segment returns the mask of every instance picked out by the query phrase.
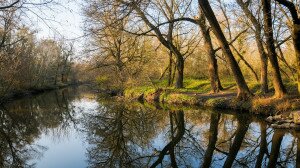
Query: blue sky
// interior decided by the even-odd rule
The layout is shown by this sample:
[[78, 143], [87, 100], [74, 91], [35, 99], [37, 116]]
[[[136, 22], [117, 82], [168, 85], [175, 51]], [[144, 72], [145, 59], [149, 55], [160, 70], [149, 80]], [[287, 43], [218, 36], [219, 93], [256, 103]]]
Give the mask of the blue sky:
[[[30, 26], [32, 30], [37, 30], [36, 37], [39, 39], [44, 39], [49, 38], [59, 40], [63, 40], [67, 43], [74, 43], [76, 56], [78, 58], [83, 58], [84, 54], [82, 52], [84, 48], [85, 43], [85, 39], [81, 37], [84, 35], [83, 26], [84, 17], [83, 15], [82, 8], [83, 0], [54, 0], [54, 2], [47, 6], [39, 6], [41, 7], [27, 5], [28, 9], [22, 9], [26, 14], [28, 16], [23, 17], [23, 21], [25, 25]], [[40, 2], [46, 0], [31, 0], [31, 2]], [[59, 4], [54, 4], [57, 2]]]
[[[61, 38], [62, 36], [68, 39], [73, 39], [82, 36], [83, 34], [82, 28], [84, 19], [82, 15], [81, 6], [83, 2], [80, 0], [64, 0], [58, 1], [61, 5], [52, 5], [48, 7], [43, 7], [39, 9], [32, 8], [32, 12], [28, 12], [30, 16], [30, 23], [34, 29], [38, 30], [37, 34], [38, 38]], [[42, 19], [40, 18], [44, 18], [44, 22]]]

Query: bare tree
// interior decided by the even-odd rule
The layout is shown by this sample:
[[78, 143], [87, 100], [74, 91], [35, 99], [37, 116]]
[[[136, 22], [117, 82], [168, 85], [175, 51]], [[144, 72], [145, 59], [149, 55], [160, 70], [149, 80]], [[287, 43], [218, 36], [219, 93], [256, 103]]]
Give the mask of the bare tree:
[[238, 64], [235, 59], [233, 55], [229, 45], [224, 35], [218, 22], [210, 5], [208, 1], [209, 0], [198, 0], [199, 4], [204, 14], [209, 22], [214, 33], [224, 53], [229, 64], [236, 82], [238, 90], [237, 97], [241, 99], [246, 99], [252, 96], [252, 94], [249, 89], [247, 85], [243, 75]]
[[273, 84], [275, 91], [275, 97], [279, 98], [283, 97], [286, 93], [286, 90], [283, 84], [282, 78], [280, 72], [280, 68], [278, 63], [277, 54], [276, 54], [274, 41], [273, 34], [272, 22], [271, 5], [271, 1], [269, 0], [262, 0], [263, 11], [264, 23], [264, 27], [266, 42], [266, 46], [268, 51], [268, 55], [270, 62], [272, 66], [273, 78]]
[[298, 95], [300, 92], [300, 17], [298, 13], [300, 13], [298, 9], [297, 11], [296, 5], [294, 3], [287, 0], [275, 0], [275, 1], [284, 6], [288, 9], [292, 18], [292, 23], [293, 23], [292, 27], [293, 27], [292, 33], [292, 37], [294, 45], [295, 52], [297, 63], [297, 68], [296, 66], [297, 71], [298, 89]]
[[250, 4], [241, 0], [236, 0], [237, 4], [241, 7], [246, 16], [251, 22], [254, 28], [253, 29], [253, 30], [255, 34], [255, 39], [260, 57], [261, 66], [260, 71], [260, 80], [262, 94], [268, 92], [268, 63], [267, 54], [264, 49], [262, 33], [262, 26], [260, 23], [260, 22], [250, 10], [249, 7]]

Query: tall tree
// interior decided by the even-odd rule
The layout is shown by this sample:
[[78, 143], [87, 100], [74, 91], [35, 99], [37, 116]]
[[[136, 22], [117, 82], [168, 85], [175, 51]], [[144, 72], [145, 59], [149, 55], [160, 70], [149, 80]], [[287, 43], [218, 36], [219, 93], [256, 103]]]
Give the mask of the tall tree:
[[166, 47], [168, 49], [175, 55], [176, 59], [176, 66], [177, 74], [175, 86], [177, 88], [183, 88], [184, 66], [184, 58], [182, 53], [181, 53], [179, 48], [171, 41], [164, 37], [164, 35], [158, 27], [159, 26], [154, 25], [146, 15], [146, 12], [139, 6], [143, 3], [139, 3], [135, 1], [133, 1], [129, 2], [121, 0], [117, 0], [117, 2], [118, 2], [131, 8], [132, 8], [141, 19], [155, 34], [155, 35], [162, 45]]
[[260, 76], [261, 92], [264, 93], [268, 92], [268, 63], [267, 54], [265, 51], [263, 43], [262, 30], [263, 29], [261, 24], [260, 22], [251, 11], [249, 8], [249, 3], [242, 0], [236, 0], [237, 3], [241, 8], [245, 14], [252, 24], [254, 28], [253, 29], [255, 35], [255, 39], [258, 51], [259, 52], [261, 65], [260, 70]]
[[212, 29], [221, 47], [224, 54], [225, 55], [233, 74], [234, 78], [236, 82], [238, 91], [237, 96], [240, 99], [246, 99], [252, 96], [252, 94], [249, 89], [244, 78], [244, 77], [238, 64], [234, 57], [227, 40], [226, 39], [217, 20], [211, 7], [208, 1], [209, 0], [198, 0], [198, 2]]
[[300, 13], [299, 15], [300, 11], [297, 11], [296, 5], [294, 3], [287, 0], [275, 0], [275, 1], [284, 6], [288, 9], [291, 15], [293, 23], [292, 37], [295, 51], [296, 58], [297, 64], [296, 70], [297, 70], [298, 91], [298, 95], [300, 92]]
[[212, 113], [211, 116], [210, 120], [209, 137], [209, 142], [207, 146], [207, 149], [204, 155], [203, 163], [201, 167], [204, 168], [209, 168], [211, 164], [214, 150], [215, 150], [217, 141], [218, 139], [218, 127], [220, 119], [221, 114], [219, 113]]
[[262, 0], [263, 13], [264, 23], [264, 29], [266, 41], [266, 47], [268, 52], [268, 56], [271, 64], [272, 65], [273, 79], [273, 84], [275, 91], [275, 96], [276, 98], [280, 98], [284, 96], [286, 93], [287, 92], [284, 86], [280, 72], [280, 68], [279, 66], [276, 52], [275, 47], [273, 35], [272, 19], [271, 6], [271, 0]]
[[215, 53], [216, 51], [214, 50], [212, 40], [210, 34], [209, 28], [207, 24], [206, 23], [206, 19], [204, 14], [200, 9], [199, 26], [201, 30], [204, 41], [204, 48], [208, 57], [208, 61], [209, 67], [208, 65], [210, 81], [212, 90], [215, 93], [221, 91], [219, 90], [223, 90], [223, 88], [220, 81], [218, 70], [218, 66], [216, 57]]

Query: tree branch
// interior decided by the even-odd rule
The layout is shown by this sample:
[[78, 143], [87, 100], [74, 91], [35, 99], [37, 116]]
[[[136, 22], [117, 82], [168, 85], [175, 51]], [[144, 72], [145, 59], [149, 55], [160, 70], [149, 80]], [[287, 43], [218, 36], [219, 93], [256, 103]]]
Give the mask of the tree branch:
[[293, 23], [296, 24], [300, 24], [300, 18], [298, 16], [296, 6], [294, 5], [295, 4], [287, 0], [275, 0], [275, 1], [284, 6], [287, 7], [290, 12], [293, 19]]
[[20, 0], [16, 0], [16, 1], [6, 6], [4, 6], [0, 7], [0, 10], [2, 10], [13, 7], [18, 3], [20, 2]]

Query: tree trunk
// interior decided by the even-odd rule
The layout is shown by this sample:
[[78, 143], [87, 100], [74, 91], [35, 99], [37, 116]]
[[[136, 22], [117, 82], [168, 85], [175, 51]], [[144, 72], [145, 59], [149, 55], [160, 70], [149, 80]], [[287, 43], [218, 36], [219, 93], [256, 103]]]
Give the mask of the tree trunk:
[[168, 86], [171, 86], [172, 84], [172, 68], [173, 66], [172, 53], [173, 52], [169, 51], [169, 67], [168, 71], [169, 69], [168, 76]]
[[293, 41], [294, 45], [296, 58], [297, 62], [297, 76], [298, 90], [298, 94], [300, 94], [300, 23], [298, 24], [294, 23], [293, 28], [293, 33], [292, 38], [293, 36]]
[[184, 68], [184, 61], [183, 57], [178, 57], [177, 62], [177, 74], [175, 87], [178, 88], [183, 88], [183, 84]]
[[257, 46], [259, 52], [261, 65], [260, 72], [260, 76], [261, 92], [263, 93], [267, 93], [268, 91], [268, 62], [267, 55], [264, 49], [263, 44], [263, 40], [261, 35], [262, 31], [262, 27], [260, 23], [251, 12], [248, 8], [247, 4], [241, 0], [236, 0], [236, 2], [237, 2], [253, 25], [255, 29], [254, 31], [255, 33], [255, 38]]
[[215, 93], [220, 92], [218, 91], [223, 90], [223, 88], [220, 82], [218, 71], [217, 59], [216, 58], [215, 53], [209, 32], [208, 26], [207, 26], [205, 21], [206, 19], [202, 11], [200, 14], [200, 19], [199, 24], [204, 40], [204, 48], [208, 57], [208, 62], [209, 74], [212, 91]]
[[238, 91], [237, 96], [240, 99], [246, 99], [252, 96], [252, 94], [249, 89], [239, 66], [233, 55], [228, 43], [215, 16], [213, 11], [208, 1], [209, 0], [198, 0], [198, 2], [204, 14], [209, 22], [214, 33], [218, 41], [220, 46], [222, 49], [232, 71], [234, 78], [236, 82]]
[[275, 91], [275, 96], [276, 98], [280, 98], [284, 96], [286, 94], [286, 90], [283, 84], [282, 78], [281, 77], [280, 70], [279, 66], [276, 52], [274, 43], [273, 34], [272, 22], [271, 5], [271, 0], [262, 0], [263, 12], [264, 23], [265, 27], [264, 28], [266, 39], [266, 44], [268, 52], [268, 56], [271, 64], [272, 65], [273, 79], [273, 84]]
[[[170, 49], [169, 54], [169, 67], [168, 82], [168, 86], [171, 86], [173, 82], [172, 81], [172, 72], [173, 60], [172, 60], [173, 58], [172, 57], [173, 53]], [[173, 42], [173, 35], [174, 23], [169, 23], [168, 31], [167, 40], [168, 41], [171, 43]], [[173, 18], [173, 17], [174, 16], [170, 17]]]
[[261, 87], [260, 89], [262, 93], [267, 93], [269, 91], [268, 84], [268, 59], [266, 53], [263, 51], [260, 55], [261, 68], [260, 69], [260, 81]]
[[297, 6], [292, 2], [285, 0], [274, 0], [276, 1], [282, 5], [284, 5], [290, 12], [293, 22], [293, 27], [292, 34], [293, 42], [295, 50], [296, 59], [297, 65], [296, 70], [297, 68], [297, 73], [298, 91], [298, 95], [300, 92], [300, 22], [299, 9], [297, 9]]

